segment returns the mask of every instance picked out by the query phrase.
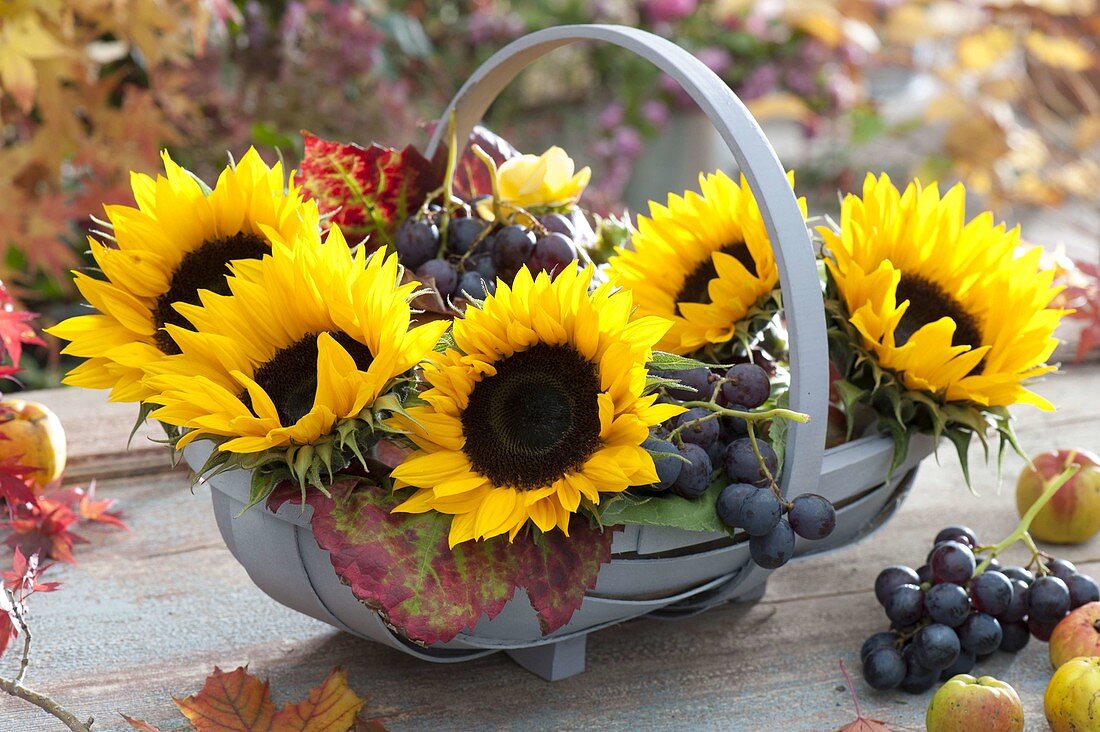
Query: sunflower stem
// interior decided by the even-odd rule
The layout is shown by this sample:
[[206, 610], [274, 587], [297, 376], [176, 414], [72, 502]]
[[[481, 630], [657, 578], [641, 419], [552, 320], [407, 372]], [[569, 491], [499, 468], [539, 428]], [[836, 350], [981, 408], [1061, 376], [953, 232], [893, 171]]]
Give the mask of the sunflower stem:
[[[1053, 497], [1079, 470], [1080, 466], [1076, 464], [1070, 464], [1062, 472], [1045, 484], [1044, 491], [1031, 507], [1024, 513], [1015, 529], [1001, 541], [991, 546], [982, 548], [981, 553], [989, 553], [977, 566], [973, 576], [977, 576], [986, 570], [992, 560], [1009, 547], [1018, 542], [1023, 542], [1032, 553], [1033, 561], [1042, 554], [1028, 532], [1031, 524], [1037, 515]], [[1042, 574], [1046, 571], [1041, 560], [1038, 564]], [[1068, 462], [1073, 460], [1072, 454]]]

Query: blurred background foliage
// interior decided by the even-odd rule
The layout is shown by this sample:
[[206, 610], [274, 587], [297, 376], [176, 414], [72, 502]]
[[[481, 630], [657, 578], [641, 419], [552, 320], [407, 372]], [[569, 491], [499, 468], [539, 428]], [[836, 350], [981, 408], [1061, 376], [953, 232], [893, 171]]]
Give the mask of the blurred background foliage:
[[[95, 231], [102, 203], [129, 203], [128, 170], [156, 172], [162, 146], [205, 178], [214, 178], [228, 150], [238, 156], [251, 144], [296, 163], [303, 129], [329, 138], [396, 145], [424, 142], [426, 126], [478, 64], [510, 40], [535, 29], [563, 23], [608, 22], [643, 27], [684, 45], [727, 81], [762, 121], [786, 164], [799, 170], [799, 188], [827, 211], [835, 207], [835, 191], [857, 187], [866, 169], [963, 182], [980, 202], [1013, 221], [1036, 209], [1057, 209], [1061, 221], [1096, 246], [1096, 193], [1100, 188], [1100, 15], [1097, 0], [547, 0], [536, 2], [430, 0], [6, 0], [0, 6], [0, 276], [20, 306], [41, 313], [40, 325], [47, 326], [79, 308], [67, 270], [85, 264], [86, 235]], [[491, 112], [489, 123], [521, 148], [540, 151], [554, 140], [596, 171], [587, 205], [599, 211], [637, 209], [648, 196], [680, 186], [668, 165], [683, 160], [681, 176], [726, 164], [696, 132], [691, 102], [653, 67], [611, 47], [573, 45], [527, 71]], [[30, 348], [25, 385], [49, 386], [60, 378], [56, 342]]]

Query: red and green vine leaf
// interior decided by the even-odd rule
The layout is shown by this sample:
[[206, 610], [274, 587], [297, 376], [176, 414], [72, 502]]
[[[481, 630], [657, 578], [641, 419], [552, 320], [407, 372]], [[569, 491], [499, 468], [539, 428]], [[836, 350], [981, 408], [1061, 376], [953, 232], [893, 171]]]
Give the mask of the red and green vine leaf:
[[322, 214], [331, 214], [330, 222], [340, 226], [350, 243], [356, 243], [364, 237], [371, 237], [374, 248], [389, 243], [395, 229], [409, 214], [422, 205], [428, 193], [442, 185], [442, 171], [412, 146], [399, 150], [373, 144], [366, 148], [350, 143], [342, 143], [323, 139], [303, 131], [304, 155], [299, 170], [301, 183], [307, 194], [315, 200]]
[[476, 126], [472, 132], [468, 142], [457, 162], [453, 189], [455, 194], [467, 200], [492, 193], [490, 174], [485, 164], [474, 155], [472, 148], [474, 144], [479, 145], [494, 161], [498, 167], [503, 161], [521, 155], [511, 144], [485, 127]]
[[349, 480], [330, 486], [331, 497], [314, 492], [306, 500], [313, 506], [312, 529], [319, 546], [329, 552], [335, 570], [356, 596], [412, 640], [427, 644], [452, 640], [462, 629], [473, 628], [483, 614], [493, 619], [520, 588], [525, 588], [545, 634], [564, 626], [582, 602], [586, 591], [594, 586], [600, 566], [609, 560], [613, 531], [591, 528], [584, 518], [575, 518], [568, 538], [555, 532], [536, 540], [524, 536], [511, 543], [502, 537], [448, 548], [450, 517], [434, 512], [419, 514], [391, 514], [400, 499], [380, 488]]

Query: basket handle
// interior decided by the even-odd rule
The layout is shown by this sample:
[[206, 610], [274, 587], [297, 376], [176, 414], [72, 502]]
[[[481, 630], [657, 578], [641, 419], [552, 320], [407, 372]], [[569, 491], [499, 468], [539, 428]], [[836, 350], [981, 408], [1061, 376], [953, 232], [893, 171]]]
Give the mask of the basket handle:
[[594, 40], [614, 44], [645, 58], [677, 81], [708, 117], [731, 150], [758, 203], [775, 254], [790, 337], [790, 408], [810, 415], [811, 421], [805, 424], [793, 423], [788, 431], [781, 483], [785, 495], [815, 491], [819, 481], [824, 448], [828, 402], [828, 352], [824, 313], [816, 261], [804, 220], [781, 163], [752, 115], [722, 79], [683, 48], [659, 36], [634, 28], [612, 25], [571, 25], [538, 30], [507, 45], [480, 66], [455, 95], [434, 131], [425, 154], [430, 160], [444, 140], [450, 117], [454, 113], [456, 140], [466, 140], [500, 92], [527, 66], [553, 50], [580, 41]]

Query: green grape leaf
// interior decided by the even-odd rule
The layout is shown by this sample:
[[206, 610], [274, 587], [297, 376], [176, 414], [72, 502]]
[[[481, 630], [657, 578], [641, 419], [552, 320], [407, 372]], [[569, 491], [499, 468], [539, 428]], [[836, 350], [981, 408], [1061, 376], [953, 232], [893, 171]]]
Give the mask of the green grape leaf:
[[631, 524], [672, 527], [690, 531], [727, 532], [727, 528], [716, 515], [715, 505], [718, 496], [725, 484], [721, 479], [713, 482], [705, 493], [698, 499], [689, 499], [669, 493], [651, 496], [636, 495], [629, 493], [620, 493], [603, 502], [598, 510], [601, 523], [606, 525], [617, 524]]
[[701, 367], [713, 368], [726, 366], [721, 364], [709, 364], [690, 358], [674, 354], [658, 351], [654, 351], [647, 365], [650, 371], [681, 371]]

